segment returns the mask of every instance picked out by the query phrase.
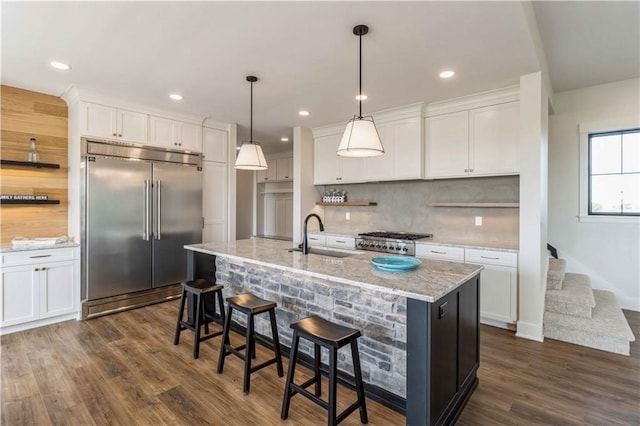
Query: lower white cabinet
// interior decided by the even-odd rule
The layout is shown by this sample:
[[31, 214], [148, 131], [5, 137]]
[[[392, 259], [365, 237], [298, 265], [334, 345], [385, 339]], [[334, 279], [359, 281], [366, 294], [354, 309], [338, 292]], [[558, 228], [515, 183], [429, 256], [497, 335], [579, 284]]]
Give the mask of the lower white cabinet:
[[0, 300], [0, 325], [2, 334], [66, 320], [77, 316], [79, 303], [79, 261], [77, 248], [67, 248], [63, 249], [31, 250], [2, 254], [2, 264]]
[[326, 235], [326, 246], [333, 247], [338, 247], [346, 249], [355, 249], [355, 238], [351, 237], [340, 236], [330, 235]]
[[275, 197], [266, 197], [264, 203], [264, 235], [269, 236], [291, 238], [293, 234], [293, 199], [290, 197], [283, 198]]
[[517, 301], [518, 285], [517, 254], [512, 252], [448, 246], [416, 243], [416, 256], [440, 260], [478, 264], [483, 266], [480, 277], [480, 315], [482, 323], [509, 329], [508, 324], [515, 324], [517, 320]]

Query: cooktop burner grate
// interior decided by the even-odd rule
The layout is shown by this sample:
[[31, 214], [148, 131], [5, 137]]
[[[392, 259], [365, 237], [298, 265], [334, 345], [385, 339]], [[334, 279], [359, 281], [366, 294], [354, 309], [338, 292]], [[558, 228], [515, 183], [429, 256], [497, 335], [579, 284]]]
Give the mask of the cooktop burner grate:
[[381, 231], [372, 232], [360, 233], [359, 236], [363, 237], [367, 237], [386, 238], [400, 240], [407, 240], [411, 241], [426, 238], [432, 238], [434, 234], [420, 234], [416, 233], [394, 232]]

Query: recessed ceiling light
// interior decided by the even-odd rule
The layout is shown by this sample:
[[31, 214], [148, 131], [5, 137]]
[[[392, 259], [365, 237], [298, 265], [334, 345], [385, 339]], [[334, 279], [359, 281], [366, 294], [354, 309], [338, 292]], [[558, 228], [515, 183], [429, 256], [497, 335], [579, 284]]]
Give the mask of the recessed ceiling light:
[[50, 64], [53, 67], [57, 69], [63, 70], [67, 70], [72, 69], [70, 68], [72, 67], [67, 64], [60, 62], [55, 61], [51, 61]]
[[179, 94], [171, 94], [169, 95], [170, 99], [178, 101], [183, 100], [183, 96]]
[[451, 70], [447, 70], [440, 73], [439, 76], [444, 79], [450, 78], [454, 76], [455, 74], [455, 72]]
[[239, 151], [241, 148], [240, 146], [237, 146], [236, 149], [237, 150]]
[[299, 115], [302, 116], [309, 116], [309, 111], [304, 110], [300, 110], [302, 111], [299, 111]]
[[358, 95], [354, 98], [357, 100], [364, 100], [368, 99], [368, 96], [365, 94], [360, 94], [362, 95]]
[[282, 137], [280, 140], [283, 142], [288, 142], [289, 140], [290, 139], [286, 137]]

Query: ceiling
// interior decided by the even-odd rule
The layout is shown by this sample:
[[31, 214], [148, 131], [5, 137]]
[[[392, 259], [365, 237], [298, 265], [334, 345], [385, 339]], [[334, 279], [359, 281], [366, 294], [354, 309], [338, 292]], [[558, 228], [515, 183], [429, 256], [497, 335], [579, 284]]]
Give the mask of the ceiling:
[[[280, 142], [281, 137], [292, 139], [293, 126], [314, 127], [346, 121], [357, 112], [358, 70], [358, 38], [352, 34], [353, 25], [366, 24], [371, 30], [363, 39], [363, 92], [370, 98], [362, 103], [364, 113], [425, 101], [432, 102], [517, 84], [520, 75], [541, 70], [535, 47], [535, 25], [539, 29], [554, 91], [562, 91], [639, 76], [639, 2], [534, 2], [532, 8], [517, 2], [259, 2], [2, 2], [2, 84], [58, 95], [72, 85], [158, 108], [199, 115], [239, 125], [239, 143], [249, 138], [249, 83], [244, 79], [248, 75], [259, 76], [254, 86], [254, 138], [269, 152], [291, 151], [291, 143]], [[52, 59], [70, 64], [73, 69], [61, 72], [48, 66]], [[448, 81], [438, 78], [439, 71], [453, 68], [457, 75]], [[168, 94], [178, 92], [185, 98], [179, 102], [169, 100]], [[307, 118], [297, 115], [302, 108], [311, 112]]]

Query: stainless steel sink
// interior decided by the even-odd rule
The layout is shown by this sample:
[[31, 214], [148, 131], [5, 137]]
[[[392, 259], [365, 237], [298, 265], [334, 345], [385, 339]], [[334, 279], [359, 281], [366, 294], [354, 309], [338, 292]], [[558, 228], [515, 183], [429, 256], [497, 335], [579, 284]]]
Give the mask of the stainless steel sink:
[[[343, 258], [360, 254], [360, 252], [335, 249], [329, 249], [321, 247], [310, 247], [310, 254], [314, 254], [321, 255], [338, 258]], [[297, 247], [287, 250], [290, 252], [300, 252], [303, 250]]]

